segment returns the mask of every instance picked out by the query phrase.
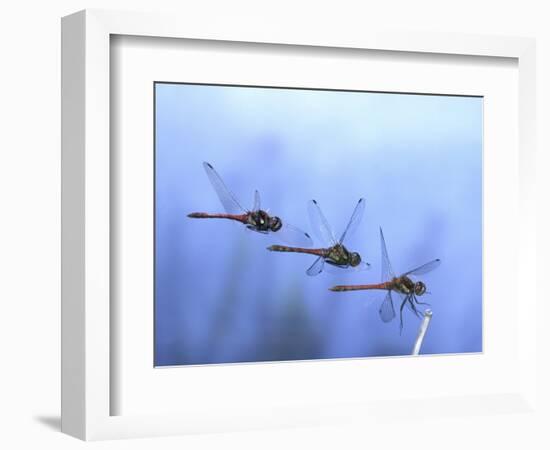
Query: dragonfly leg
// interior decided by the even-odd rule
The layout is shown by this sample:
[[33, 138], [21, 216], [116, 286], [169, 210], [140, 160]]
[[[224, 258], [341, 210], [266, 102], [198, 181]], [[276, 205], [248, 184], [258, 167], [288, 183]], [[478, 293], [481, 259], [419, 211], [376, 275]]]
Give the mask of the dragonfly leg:
[[246, 228], [251, 231], [256, 232], [267, 235], [269, 232], [264, 230], [258, 229], [258, 228], [251, 225], [247, 225]]
[[409, 302], [415, 315], [420, 318], [421, 316], [420, 312], [419, 312], [414, 303], [415, 302], [418, 304], [420, 304], [417, 300], [415, 295], [410, 295], [409, 298]]
[[405, 304], [409, 301], [409, 296], [405, 297], [400, 307], [400, 335], [401, 335], [403, 328], [403, 315], [402, 315]]
[[417, 305], [421, 305], [432, 306], [429, 303], [425, 302], [419, 302], [416, 296], [413, 296], [414, 300]]

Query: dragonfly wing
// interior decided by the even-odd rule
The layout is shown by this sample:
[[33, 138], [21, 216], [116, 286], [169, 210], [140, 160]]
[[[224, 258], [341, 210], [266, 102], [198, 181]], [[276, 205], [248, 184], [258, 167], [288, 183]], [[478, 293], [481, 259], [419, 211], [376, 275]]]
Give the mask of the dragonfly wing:
[[364, 261], [362, 261], [355, 267], [352, 268], [354, 269], [352, 270], [361, 272], [369, 270], [371, 268], [370, 264]]
[[254, 202], [252, 211], [259, 211], [261, 208], [261, 200], [260, 195], [258, 190], [255, 190], [254, 197]]
[[246, 211], [241, 206], [232, 192], [227, 187], [212, 165], [207, 162], [203, 162], [203, 166], [206, 173], [224, 208], [228, 214], [241, 214]]
[[333, 264], [327, 263], [325, 263], [324, 270], [328, 273], [339, 275], [341, 275], [347, 271], [352, 267], [350, 266], [341, 266]]
[[316, 200], [311, 200], [308, 204], [308, 210], [311, 226], [317, 238], [324, 244], [330, 246], [336, 245], [337, 242], [335, 238], [332, 230], [320, 208]]
[[382, 321], [386, 323], [391, 321], [396, 316], [391, 295], [391, 291], [388, 291], [385, 298], [380, 307], [379, 312], [380, 317]]
[[323, 257], [318, 257], [315, 261], [306, 272], [308, 276], [315, 276], [319, 274], [323, 269], [325, 261]]
[[381, 280], [383, 282], [391, 280], [395, 277], [389, 258], [383, 233], [382, 228], [380, 228], [381, 253], [381, 265], [382, 269]]
[[425, 274], [433, 270], [439, 266], [441, 262], [441, 260], [440, 259], [436, 259], [407, 272], [403, 274], [404, 276], [413, 275], [420, 275]]
[[355, 231], [361, 222], [365, 208], [366, 201], [362, 197], [358, 202], [347, 226], [340, 238], [339, 242], [342, 243], [346, 237], [352, 235]]
[[311, 238], [307, 233], [296, 227], [290, 224], [283, 222], [282, 228], [279, 230], [272, 233], [279, 239], [289, 245], [301, 247], [310, 247], [314, 244]]

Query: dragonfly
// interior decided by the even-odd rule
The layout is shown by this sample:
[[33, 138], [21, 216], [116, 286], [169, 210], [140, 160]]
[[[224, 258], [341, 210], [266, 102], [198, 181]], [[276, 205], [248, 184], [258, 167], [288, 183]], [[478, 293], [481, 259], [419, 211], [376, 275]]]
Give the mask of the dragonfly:
[[312, 276], [316, 276], [322, 272], [326, 263], [330, 267], [336, 267], [342, 269], [350, 268], [363, 269], [368, 269], [370, 265], [362, 260], [359, 253], [349, 251], [344, 245], [344, 240], [356, 230], [362, 218], [365, 207], [365, 201], [362, 197], [358, 202], [354, 210], [349, 222], [340, 239], [336, 240], [334, 234], [317, 201], [315, 200], [308, 201], [308, 208], [309, 216], [312, 227], [318, 239], [328, 245], [322, 248], [309, 248], [291, 247], [280, 245], [271, 245], [268, 250], [276, 252], [287, 252], [308, 254], [318, 256], [311, 266], [306, 271], [307, 275]]
[[203, 166], [211, 184], [225, 210], [225, 213], [217, 213], [195, 212], [188, 214], [189, 218], [210, 219], [225, 219], [239, 222], [245, 225], [248, 230], [264, 234], [275, 233], [283, 241], [293, 245], [311, 246], [313, 243], [309, 234], [281, 220], [281, 218], [270, 214], [261, 208], [261, 198], [257, 189], [254, 193], [254, 201], [253, 208], [249, 210], [244, 209], [234, 195], [227, 187], [219, 175], [211, 164], [207, 162], [203, 162]]
[[393, 302], [392, 292], [401, 298], [400, 313], [400, 333], [402, 332], [403, 326], [403, 310], [406, 305], [417, 317], [422, 317], [417, 305], [430, 305], [427, 303], [421, 302], [416, 298], [428, 293], [425, 283], [421, 281], [414, 281], [409, 277], [423, 275], [432, 271], [440, 265], [441, 259], [435, 259], [416, 268], [408, 271], [399, 276], [394, 273], [389, 259], [382, 228], [380, 228], [380, 235], [382, 259], [382, 273], [381, 282], [376, 284], [356, 285], [340, 285], [331, 287], [330, 290], [337, 292], [361, 290], [387, 290], [386, 295], [380, 307], [379, 312], [380, 317], [383, 322], [389, 322], [394, 319], [396, 315]]

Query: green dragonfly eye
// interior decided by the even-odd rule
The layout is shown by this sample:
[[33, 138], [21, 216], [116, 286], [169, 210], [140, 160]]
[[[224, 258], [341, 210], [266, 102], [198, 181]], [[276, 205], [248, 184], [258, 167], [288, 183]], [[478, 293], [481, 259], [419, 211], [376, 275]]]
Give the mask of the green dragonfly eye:
[[358, 266], [361, 262], [361, 256], [356, 252], [352, 252], [350, 255], [350, 264], [353, 268], [354, 267]]

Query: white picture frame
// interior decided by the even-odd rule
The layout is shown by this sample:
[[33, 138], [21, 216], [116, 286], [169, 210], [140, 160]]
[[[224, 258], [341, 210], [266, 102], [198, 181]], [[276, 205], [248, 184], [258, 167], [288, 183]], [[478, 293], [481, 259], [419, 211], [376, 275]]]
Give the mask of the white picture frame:
[[[110, 337], [113, 332], [110, 307], [111, 284], [110, 271], [111, 242], [110, 237], [110, 183], [113, 175], [110, 171], [111, 126], [110, 121], [110, 39], [112, 35], [175, 38], [252, 43], [297, 45], [303, 47], [329, 47], [335, 49], [363, 49], [385, 51], [512, 58], [517, 60], [519, 81], [519, 180], [517, 192], [519, 214], [516, 257], [518, 262], [517, 283], [527, 286], [522, 301], [525, 307], [517, 315], [520, 369], [516, 389], [502, 394], [476, 395], [458, 400], [451, 398], [424, 399], [424, 402], [436, 402], [441, 411], [459, 411], [463, 415], [498, 412], [505, 403], [511, 410], [519, 412], [536, 409], [536, 331], [525, 310], [536, 310], [536, 286], [531, 282], [530, 274], [535, 272], [536, 248], [534, 190], [535, 158], [535, 44], [533, 39], [452, 34], [428, 34], [354, 30], [343, 33], [310, 34], [304, 29], [279, 29], [274, 25], [253, 23], [235, 28], [229, 23], [204, 24], [195, 22], [189, 17], [176, 17], [168, 15], [87, 10], [62, 18], [62, 173], [62, 430], [66, 433], [87, 440], [165, 435], [226, 430], [237, 430], [362, 419], [379, 415], [391, 416], [389, 401], [344, 403], [324, 406], [312, 402], [299, 407], [278, 407], [268, 414], [256, 414], [252, 417], [232, 415], [231, 405], [220, 405], [220, 413], [111, 415], [113, 386], [110, 369], [113, 357]], [[413, 410], [427, 406], [419, 400], [411, 401], [404, 407]], [[350, 365], [339, 367], [339, 371], [353, 370]], [[309, 366], [312, 373], [320, 367]]]

